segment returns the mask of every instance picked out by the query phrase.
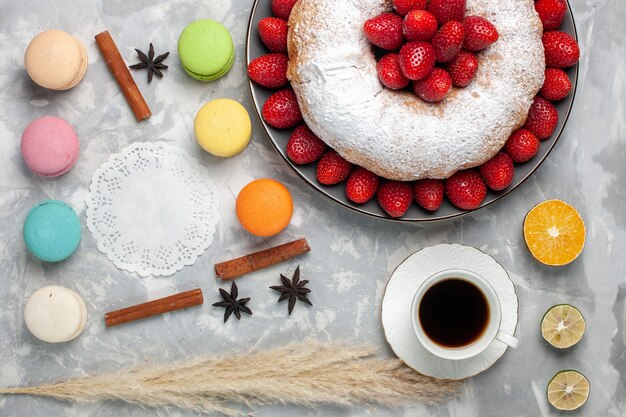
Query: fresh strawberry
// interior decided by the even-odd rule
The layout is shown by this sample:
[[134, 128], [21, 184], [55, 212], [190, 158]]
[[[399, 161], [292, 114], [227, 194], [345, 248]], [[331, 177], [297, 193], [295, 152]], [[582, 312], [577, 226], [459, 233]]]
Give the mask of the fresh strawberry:
[[272, 88], [279, 88], [285, 85], [288, 81], [287, 77], [288, 57], [284, 54], [268, 54], [257, 58], [250, 62], [248, 66], [248, 74], [251, 80], [265, 87]]
[[427, 9], [430, 12], [436, 17], [440, 25], [442, 25], [450, 21], [461, 21], [464, 17], [466, 6], [466, 0], [430, 0]]
[[400, 68], [398, 54], [394, 53], [389, 53], [381, 58], [378, 62], [376, 67], [378, 76], [383, 85], [393, 90], [400, 89], [407, 87], [410, 82], [410, 80], [404, 76]]
[[267, 17], [260, 20], [258, 24], [258, 31], [261, 39], [265, 46], [271, 51], [277, 53], [287, 53], [287, 38], [288, 30], [287, 21], [285, 20], [274, 17]]
[[447, 69], [451, 77], [453, 85], [457, 87], [466, 87], [472, 82], [477, 72], [479, 63], [478, 59], [474, 53], [466, 51], [461, 51], [458, 56], [447, 65]]
[[564, 68], [573, 66], [578, 62], [580, 55], [579, 47], [575, 39], [567, 33], [559, 31], [550, 31], [543, 34], [542, 40], [545, 52], [546, 67], [551, 67]]
[[443, 100], [448, 95], [452, 88], [452, 79], [446, 70], [439, 68], [434, 68], [430, 74], [426, 77], [413, 83], [413, 90], [416, 95], [427, 102], [438, 102]]
[[351, 201], [358, 204], [364, 204], [373, 198], [378, 188], [380, 180], [378, 176], [364, 168], [358, 167], [353, 170], [348, 179], [346, 185], [346, 196]]
[[459, 171], [445, 181], [446, 195], [451, 203], [458, 208], [465, 210], [472, 210], [478, 208], [486, 196], [487, 188], [481, 176], [478, 171], [474, 169]]
[[561, 25], [565, 17], [567, 8], [566, 1], [564, 0], [539, 0], [535, 2], [535, 8], [542, 22], [544, 31], [549, 31], [558, 29]]
[[295, 129], [287, 143], [286, 148], [286, 152], [289, 158], [296, 164], [309, 164], [319, 159], [323, 154], [326, 148], [325, 143], [320, 139], [310, 130], [306, 124], [301, 124]]
[[572, 84], [567, 74], [562, 69], [554, 68], [546, 68], [545, 73], [545, 78], [544, 83], [539, 93], [544, 98], [551, 101], [558, 101], [563, 99], [568, 96], [572, 88]]
[[489, 46], [497, 41], [499, 37], [498, 31], [493, 24], [483, 17], [477, 16], [468, 16], [462, 21], [465, 29], [465, 35], [464, 48], [473, 51], [479, 51]]
[[430, 41], [437, 32], [438, 26], [436, 18], [430, 13], [424, 10], [411, 10], [404, 19], [403, 26], [403, 31], [404, 35], [408, 41]]
[[273, 14], [277, 17], [288, 21], [291, 11], [298, 0], [272, 0], [271, 5], [271, 9]]
[[426, 9], [427, 4], [429, 0], [393, 0], [392, 2], [395, 10], [398, 14], [402, 16], [406, 16], [410, 11], [415, 10], [422, 10]]
[[328, 185], [332, 185], [337, 184], [345, 180], [348, 176], [352, 168], [352, 164], [339, 155], [337, 152], [331, 149], [324, 153], [317, 166], [317, 179], [321, 184]]
[[451, 21], [444, 24], [435, 35], [432, 40], [432, 45], [434, 49], [437, 62], [449, 62], [456, 58], [460, 52], [463, 46], [465, 35], [464, 25], [461, 22]]
[[442, 180], [432, 179], [422, 179], [415, 182], [413, 189], [416, 203], [421, 207], [429, 211], [436, 211], [442, 204], [444, 196], [444, 183]]
[[394, 50], [400, 48], [404, 42], [403, 29], [403, 18], [393, 13], [384, 13], [366, 21], [364, 25], [364, 32], [369, 41], [380, 48], [388, 50]]
[[540, 146], [540, 141], [533, 133], [526, 129], [522, 128], [513, 132], [505, 144], [503, 149], [511, 158], [516, 163], [523, 163], [528, 161], [534, 157], [538, 151]]
[[269, 97], [264, 104], [262, 110], [263, 119], [270, 125], [279, 129], [284, 129], [294, 127], [303, 121], [302, 116], [295, 94], [292, 89], [288, 88], [276, 92]]
[[480, 168], [481, 175], [487, 186], [494, 191], [499, 191], [508, 187], [512, 182], [514, 175], [514, 166], [513, 161], [510, 156], [503, 152], [500, 152], [491, 159], [483, 164]]
[[415, 42], [408, 42], [399, 50], [399, 64], [403, 74], [410, 80], [418, 80], [424, 78], [433, 70], [435, 62], [435, 53], [433, 47], [429, 43], [422, 41]]
[[550, 102], [539, 96], [536, 96], [530, 108], [527, 119], [523, 127], [533, 133], [538, 139], [543, 140], [548, 139], [552, 134], [558, 123], [558, 113], [554, 106]]
[[413, 200], [413, 193], [410, 183], [398, 181], [386, 181], [380, 185], [377, 194], [377, 199], [380, 206], [389, 216], [397, 218], [405, 214]]

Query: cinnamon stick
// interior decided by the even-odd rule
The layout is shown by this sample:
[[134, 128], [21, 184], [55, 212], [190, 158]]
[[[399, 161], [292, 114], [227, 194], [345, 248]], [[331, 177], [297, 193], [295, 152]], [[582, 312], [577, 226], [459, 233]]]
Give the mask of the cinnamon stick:
[[217, 276], [224, 280], [230, 280], [245, 274], [265, 268], [311, 251], [306, 239], [300, 239], [288, 243], [264, 250], [246, 255], [226, 262], [215, 264], [215, 269]]
[[137, 320], [198, 305], [203, 303], [202, 289], [195, 289], [152, 301], [111, 312], [105, 313], [105, 323], [107, 327], [110, 327]]
[[113, 39], [108, 31], [104, 31], [95, 36], [96, 42], [112, 74], [116, 80], [135, 116], [138, 122], [151, 116], [151, 112], [129, 71]]

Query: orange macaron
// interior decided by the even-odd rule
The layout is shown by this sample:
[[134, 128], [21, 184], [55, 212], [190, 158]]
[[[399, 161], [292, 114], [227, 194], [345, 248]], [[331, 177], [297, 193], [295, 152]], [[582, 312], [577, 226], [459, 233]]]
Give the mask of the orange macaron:
[[290, 222], [293, 212], [293, 200], [289, 191], [282, 183], [272, 179], [259, 179], [251, 182], [242, 189], [239, 194], [236, 201], [236, 213], [239, 221], [244, 229], [256, 236], [267, 237], [276, 235], [286, 228]]

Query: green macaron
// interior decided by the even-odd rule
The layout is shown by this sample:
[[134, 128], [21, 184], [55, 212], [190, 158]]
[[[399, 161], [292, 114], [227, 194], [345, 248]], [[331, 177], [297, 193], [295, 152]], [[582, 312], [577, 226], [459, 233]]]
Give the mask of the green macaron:
[[231, 35], [223, 25], [213, 19], [202, 19], [190, 23], [182, 32], [178, 40], [178, 51], [182, 66], [189, 75], [196, 79], [203, 81], [213, 81], [225, 75], [230, 69], [234, 62], [234, 45]]

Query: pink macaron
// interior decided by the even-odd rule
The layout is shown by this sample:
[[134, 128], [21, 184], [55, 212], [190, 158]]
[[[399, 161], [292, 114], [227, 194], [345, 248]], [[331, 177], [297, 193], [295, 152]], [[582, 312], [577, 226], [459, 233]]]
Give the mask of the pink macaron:
[[64, 174], [70, 170], [77, 161], [80, 145], [78, 137], [70, 124], [63, 119], [51, 116], [45, 116], [35, 120], [29, 124], [22, 135], [21, 144], [22, 157], [30, 170], [43, 177], [56, 177]]

